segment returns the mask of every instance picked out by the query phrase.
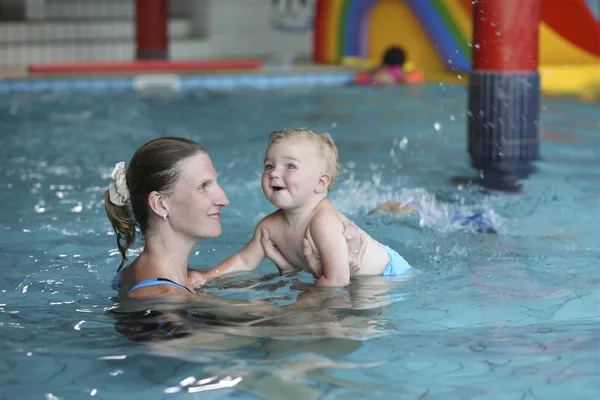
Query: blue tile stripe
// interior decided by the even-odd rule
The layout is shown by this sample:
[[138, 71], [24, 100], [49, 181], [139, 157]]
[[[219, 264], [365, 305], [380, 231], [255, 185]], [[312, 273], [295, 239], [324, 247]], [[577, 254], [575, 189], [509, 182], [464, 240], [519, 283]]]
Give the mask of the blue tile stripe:
[[468, 146], [473, 166], [480, 169], [505, 165], [514, 165], [538, 159], [540, 143], [540, 78], [539, 73], [509, 73], [478, 71], [473, 71], [469, 80], [469, 91]]
[[[354, 72], [339, 71], [338, 72], [316, 73], [305, 73], [274, 75], [242, 75], [238, 74], [232, 75], [195, 75], [179, 76], [179, 87], [183, 90], [209, 89], [216, 90], [253, 89], [271, 89], [298, 86], [338, 86], [350, 83], [354, 76]], [[122, 78], [50, 78], [6, 80], [0, 80], [0, 93], [31, 92], [95, 91], [129, 91], [134, 90], [134, 77]]]

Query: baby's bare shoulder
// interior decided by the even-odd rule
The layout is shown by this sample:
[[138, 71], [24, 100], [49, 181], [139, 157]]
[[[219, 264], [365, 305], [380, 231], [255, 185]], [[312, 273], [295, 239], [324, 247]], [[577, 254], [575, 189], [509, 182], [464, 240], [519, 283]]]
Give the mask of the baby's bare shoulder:
[[338, 228], [342, 229], [343, 223], [347, 218], [341, 213], [327, 200], [323, 202], [318, 206], [313, 215], [309, 224], [310, 228], [321, 227], [326, 228], [329, 230], [337, 230]]
[[313, 219], [317, 218], [323, 218], [332, 219], [329, 221], [336, 219], [341, 223], [349, 220], [343, 213], [336, 209], [334, 205], [327, 199], [321, 202], [315, 211]]
[[268, 229], [272, 229], [280, 227], [284, 221], [283, 214], [282, 210], [278, 210], [263, 218], [257, 225], [257, 229], [264, 228]]

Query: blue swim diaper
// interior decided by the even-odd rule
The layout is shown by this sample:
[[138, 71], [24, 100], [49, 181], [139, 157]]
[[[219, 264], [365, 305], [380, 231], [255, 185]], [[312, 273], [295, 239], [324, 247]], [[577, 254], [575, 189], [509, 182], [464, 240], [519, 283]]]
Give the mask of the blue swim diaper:
[[387, 246], [383, 246], [390, 257], [390, 261], [385, 268], [381, 274], [381, 276], [403, 276], [410, 275], [415, 273], [415, 271], [401, 255], [394, 250]]

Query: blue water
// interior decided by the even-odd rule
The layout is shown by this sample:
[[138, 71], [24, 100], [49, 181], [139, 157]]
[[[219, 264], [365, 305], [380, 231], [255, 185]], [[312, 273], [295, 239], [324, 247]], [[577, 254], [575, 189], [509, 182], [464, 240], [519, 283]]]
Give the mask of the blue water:
[[[521, 183], [520, 193], [500, 193], [458, 183], [455, 177], [476, 177], [466, 157], [465, 87], [431, 85], [423, 87], [322, 89], [249, 92], [155, 94], [18, 94], [0, 97], [0, 310], [0, 399], [80, 398], [207, 399], [593, 399], [600, 394], [600, 271], [600, 125], [597, 105], [554, 99], [543, 101], [544, 137], [537, 172]], [[302, 291], [301, 282], [312, 282], [305, 272], [280, 278], [267, 261], [256, 272], [210, 285], [195, 302], [184, 304], [140, 304], [138, 309], [202, 310], [220, 323], [187, 316], [192, 335], [173, 341], [135, 342], [116, 330], [114, 312], [120, 310], [109, 283], [120, 261], [113, 233], [105, 216], [101, 196], [109, 182], [110, 168], [119, 160], [128, 162], [135, 148], [156, 136], [175, 135], [195, 139], [208, 149], [232, 204], [223, 211], [223, 236], [201, 242], [191, 256], [190, 267], [202, 268], [214, 265], [244, 245], [258, 220], [273, 209], [261, 193], [259, 180], [267, 137], [272, 130], [300, 126], [331, 132], [339, 147], [343, 171], [330, 197], [338, 208], [380, 241], [394, 248], [423, 272], [410, 280], [389, 283], [385, 292], [376, 282], [357, 280], [346, 289], [327, 293], [332, 299], [295, 310], [288, 307]], [[472, 226], [451, 222], [455, 211], [466, 214], [481, 212], [499, 234], [482, 235]], [[390, 199], [413, 203], [417, 212], [407, 215], [369, 214], [370, 209]]]

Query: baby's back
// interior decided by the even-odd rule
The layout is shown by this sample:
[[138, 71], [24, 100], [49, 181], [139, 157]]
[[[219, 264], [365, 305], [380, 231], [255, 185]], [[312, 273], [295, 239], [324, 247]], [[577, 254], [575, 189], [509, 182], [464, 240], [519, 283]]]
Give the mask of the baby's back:
[[[380, 275], [390, 261], [390, 257], [384, 247], [384, 245], [374, 239], [363, 230], [357, 226], [358, 231], [367, 238], [367, 245], [361, 268], [357, 273], [357, 275]], [[332, 231], [343, 230], [343, 223], [351, 220], [333, 206], [329, 200], [325, 200], [320, 203], [313, 218], [318, 218], [320, 213], [331, 213], [336, 215], [339, 220], [339, 227], [331, 227]], [[314, 251], [317, 251], [309, 230], [307, 235], [310, 243]]]

